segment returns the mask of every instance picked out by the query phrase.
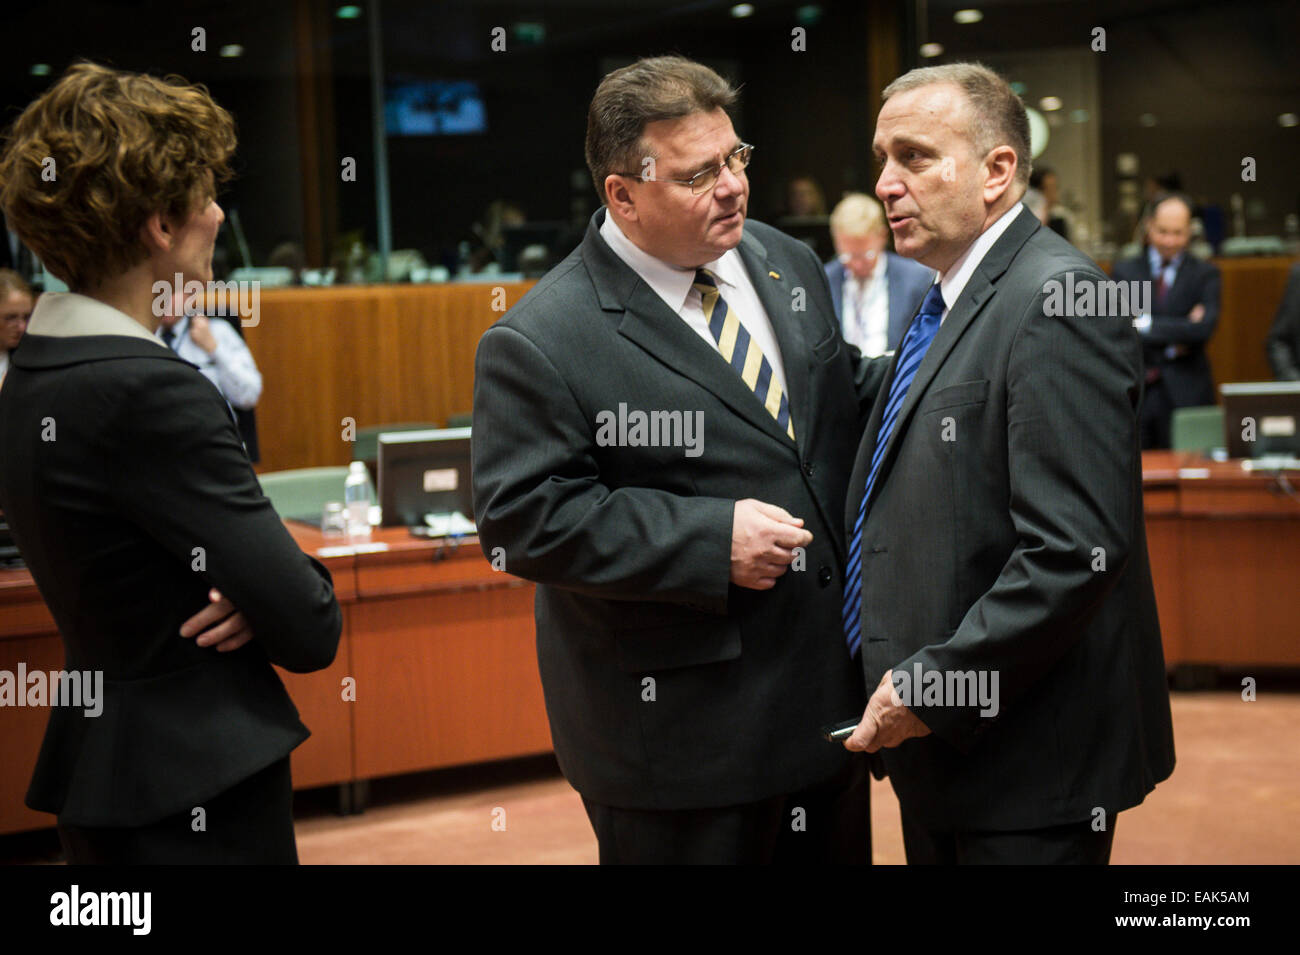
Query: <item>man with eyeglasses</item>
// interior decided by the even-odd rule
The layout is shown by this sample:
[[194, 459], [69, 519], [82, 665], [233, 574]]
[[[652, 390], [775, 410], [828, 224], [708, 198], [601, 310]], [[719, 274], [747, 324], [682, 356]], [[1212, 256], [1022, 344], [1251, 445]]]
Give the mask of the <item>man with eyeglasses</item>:
[[865, 355], [874, 357], [896, 349], [909, 322], [918, 309], [934, 278], [932, 270], [886, 250], [888, 228], [878, 202], [863, 193], [849, 193], [837, 204], [830, 217], [830, 230], [837, 257], [825, 266], [836, 316], [840, 321], [844, 339], [857, 347]]
[[820, 728], [862, 711], [866, 689], [840, 637], [845, 549], [842, 508], [856, 443], [886, 363], [868, 363], [841, 340], [821, 265], [807, 246], [747, 217], [749, 146], [738, 137], [727, 113], [736, 92], [712, 70], [677, 56], [642, 60], [603, 78], [589, 109], [586, 155], [602, 203], [578, 249], [540, 281], [480, 342], [476, 362], [473, 443], [474, 508], [483, 549], [510, 573], [535, 581], [538, 659], [554, 743], [563, 772], [582, 796], [605, 863], [870, 862], [868, 779], [863, 760], [820, 738]]

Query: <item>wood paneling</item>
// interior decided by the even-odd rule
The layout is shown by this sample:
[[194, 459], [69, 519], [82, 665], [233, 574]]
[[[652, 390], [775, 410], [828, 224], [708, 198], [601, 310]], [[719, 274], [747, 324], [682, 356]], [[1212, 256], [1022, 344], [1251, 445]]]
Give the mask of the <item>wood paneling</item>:
[[[244, 332], [264, 377], [264, 390], [257, 411], [262, 459], [258, 471], [341, 464], [351, 461], [351, 445], [343, 438], [344, 418], [354, 419], [357, 428], [389, 422], [424, 420], [445, 423], [449, 415], [471, 411], [474, 355], [480, 335], [532, 286], [530, 282], [504, 285], [466, 284], [343, 286], [321, 289], [263, 289], [258, 323]], [[1292, 259], [1219, 259], [1223, 282], [1220, 326], [1208, 347], [1216, 382], [1269, 379], [1263, 344], [1281, 298]]]
[[532, 283], [497, 285], [479, 284], [343, 286], [321, 289], [266, 289], [260, 295], [258, 323], [243, 330], [262, 374], [265, 387], [256, 411], [262, 459], [258, 471], [343, 464], [351, 460], [351, 445], [343, 438], [344, 418], [353, 419], [357, 428], [390, 422], [426, 420], [444, 423], [450, 415], [471, 410], [474, 353], [481, 334], [529, 289]]
[[1222, 275], [1221, 314], [1219, 326], [1207, 347], [1216, 386], [1226, 382], [1271, 380], [1272, 374], [1267, 361], [1265, 342], [1283, 295], [1289, 270], [1295, 261], [1289, 258], [1216, 259]]
[[[0, 833], [28, 830], [54, 826], [54, 815], [32, 810], [25, 806], [24, 800], [49, 717], [49, 710], [45, 707], [7, 706], [0, 709]], [[25, 665], [27, 672], [61, 670], [65, 661], [61, 638], [55, 633], [20, 639], [0, 639], [0, 669], [16, 675], [20, 663]]]
[[354, 607], [353, 646], [358, 695], [355, 711], [357, 775], [364, 778], [549, 751], [551, 744], [538, 675], [533, 622], [532, 587], [495, 589], [362, 602]]

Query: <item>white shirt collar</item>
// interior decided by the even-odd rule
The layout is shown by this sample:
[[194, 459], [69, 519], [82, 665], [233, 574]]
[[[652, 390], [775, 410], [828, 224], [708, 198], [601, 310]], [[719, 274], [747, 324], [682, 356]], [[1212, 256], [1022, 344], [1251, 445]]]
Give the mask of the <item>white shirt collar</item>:
[[976, 269], [987, 253], [1024, 208], [1020, 201], [985, 229], [939, 280], [941, 293], [945, 307], [945, 315], [953, 306]]
[[61, 337], [96, 335], [112, 335], [142, 338], [166, 349], [164, 344], [134, 319], [117, 309], [90, 297], [70, 292], [46, 292], [39, 297], [30, 318], [27, 333], [44, 336]]
[[[619, 258], [643, 279], [658, 296], [679, 314], [686, 304], [694, 282], [696, 270], [679, 268], [651, 255], [634, 244], [623, 232], [607, 208], [599, 234]], [[702, 266], [715, 274], [724, 286], [736, 287], [743, 271], [743, 265], [736, 250], [732, 249], [713, 261]]]

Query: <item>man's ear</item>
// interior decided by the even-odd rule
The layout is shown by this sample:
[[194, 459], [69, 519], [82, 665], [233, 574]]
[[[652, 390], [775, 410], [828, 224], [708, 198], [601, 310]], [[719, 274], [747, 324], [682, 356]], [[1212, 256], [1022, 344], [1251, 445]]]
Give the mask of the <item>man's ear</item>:
[[170, 251], [174, 238], [174, 231], [172, 226], [161, 212], [155, 211], [146, 219], [140, 230], [140, 238], [146, 250], [150, 253]]
[[1011, 147], [1006, 145], [993, 148], [985, 158], [985, 165], [987, 176], [983, 188], [985, 205], [993, 205], [1014, 182], [1018, 166], [1016, 151]]
[[637, 221], [637, 213], [634, 198], [625, 177], [611, 174], [606, 179], [604, 183], [606, 202], [612, 212], [624, 221]]

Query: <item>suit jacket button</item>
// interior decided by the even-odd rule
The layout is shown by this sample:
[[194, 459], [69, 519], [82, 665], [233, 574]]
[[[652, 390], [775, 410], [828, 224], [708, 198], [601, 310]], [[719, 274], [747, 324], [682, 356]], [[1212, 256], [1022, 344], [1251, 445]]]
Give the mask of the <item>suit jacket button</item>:
[[804, 474], [810, 477], [814, 475], [814, 467], [813, 463], [809, 462], [804, 462], [802, 467]]
[[824, 588], [830, 585], [833, 578], [832, 570], [827, 566], [824, 565], [819, 568], [818, 575], [818, 581], [820, 586]]

